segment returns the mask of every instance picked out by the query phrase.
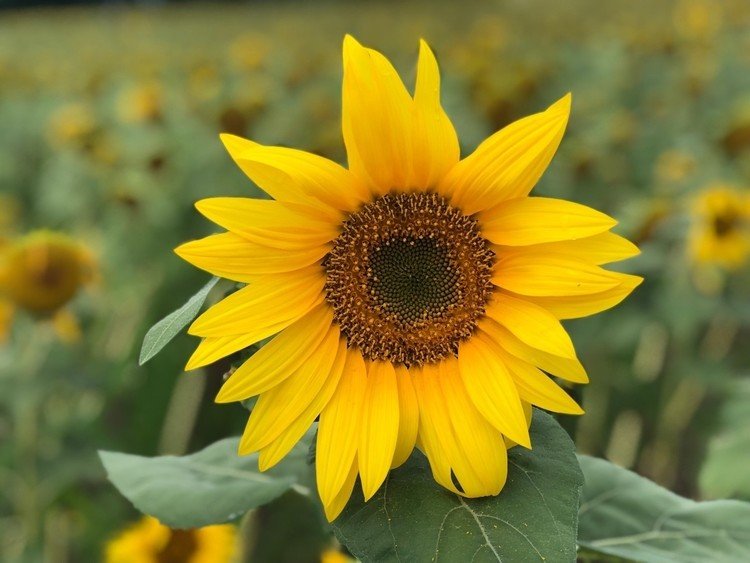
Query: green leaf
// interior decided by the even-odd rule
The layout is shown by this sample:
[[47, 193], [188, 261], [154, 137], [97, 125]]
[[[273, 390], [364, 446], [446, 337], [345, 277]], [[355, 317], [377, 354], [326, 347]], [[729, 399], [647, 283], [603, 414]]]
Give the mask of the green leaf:
[[272, 501], [291, 489], [306, 495], [310, 491], [299, 483], [311, 469], [306, 462], [310, 435], [300, 441], [282, 462], [268, 472], [258, 472], [258, 454], [240, 457], [237, 453], [239, 437], [221, 440], [194, 454], [180, 457], [173, 456], [147, 457], [113, 452], [99, 451], [100, 457], [110, 480], [123, 495], [141, 512], [155, 517], [172, 528], [189, 528], [221, 523], [235, 519], [247, 511]]
[[334, 530], [340, 541], [361, 561], [502, 561], [506, 563], [541, 561], [575, 561], [576, 554], [577, 509], [582, 478], [571, 440], [553, 418], [535, 409], [531, 430], [533, 450], [514, 447], [509, 453], [509, 476], [503, 491], [496, 497], [465, 499], [446, 490], [435, 483], [425, 457], [416, 451], [404, 466], [392, 472], [378, 493], [368, 503], [363, 503], [361, 492], [357, 490], [343, 513], [334, 523]]
[[701, 490], [709, 496], [717, 498], [735, 496], [750, 499], [750, 431], [750, 381], [744, 380], [738, 382], [722, 410], [721, 430], [710, 442], [705, 462], [700, 475]]
[[158, 353], [186, 326], [196, 317], [211, 290], [219, 280], [218, 276], [213, 278], [205, 285], [182, 306], [153, 325], [145, 335], [139, 357], [139, 365], [143, 365]]
[[693, 563], [736, 561], [750, 561], [750, 503], [735, 501], [714, 501], [698, 502], [681, 497], [634, 473], [603, 460], [584, 456], [578, 456], [586, 479], [579, 514], [579, 545], [588, 550], [633, 560], [657, 563]]

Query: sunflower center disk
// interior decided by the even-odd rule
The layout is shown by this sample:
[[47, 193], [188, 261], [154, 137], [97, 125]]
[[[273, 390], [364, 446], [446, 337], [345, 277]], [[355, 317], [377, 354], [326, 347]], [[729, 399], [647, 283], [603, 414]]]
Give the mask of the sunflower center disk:
[[326, 298], [334, 310], [334, 316], [350, 347], [357, 347], [369, 360], [385, 360], [408, 366], [435, 362], [457, 352], [459, 343], [471, 335], [492, 291], [491, 277], [494, 255], [485, 239], [481, 237], [477, 222], [449, 205], [442, 197], [431, 193], [389, 194], [369, 203], [343, 223], [341, 233], [324, 263], [326, 270]]

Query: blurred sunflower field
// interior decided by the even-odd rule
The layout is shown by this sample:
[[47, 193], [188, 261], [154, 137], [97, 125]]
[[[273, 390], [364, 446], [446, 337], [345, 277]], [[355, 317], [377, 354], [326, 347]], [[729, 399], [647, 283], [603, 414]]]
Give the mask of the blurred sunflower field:
[[[310, 482], [283, 488], [243, 516], [248, 507], [220, 522], [198, 517], [172, 530], [138, 511], [160, 517], [139, 495], [137, 469], [133, 469], [129, 494], [127, 461], [112, 456], [180, 456], [199, 451], [205, 464], [220, 450], [237, 450], [226, 438], [242, 434], [250, 405], [213, 403], [232, 362], [223, 360], [189, 373], [182, 371], [197, 342], [182, 329], [204, 303], [215, 303], [232, 289], [178, 259], [172, 249], [215, 231], [193, 208], [194, 201], [213, 196], [263, 197], [227, 156], [217, 135], [228, 132], [263, 144], [296, 147], [346, 164], [341, 131], [341, 41], [348, 32], [387, 55], [412, 90], [419, 38], [429, 41], [441, 68], [443, 106], [455, 126], [464, 156], [496, 130], [573, 92], [568, 132], [534, 193], [588, 204], [619, 220], [615, 230], [638, 246], [642, 253], [619, 268], [646, 279], [620, 306], [595, 317], [565, 322], [592, 382], [567, 390], [585, 409], [584, 417], [554, 416], [575, 444], [586, 478], [578, 525], [579, 561], [750, 561], [750, 511], [744, 503], [727, 504], [735, 516], [715, 518], [713, 527], [695, 515], [672, 535], [661, 536], [660, 508], [711, 510], [722, 505], [687, 503], [725, 499], [750, 500], [750, 7], [745, 0], [469, 2], [271, 2], [93, 6], [0, 10], [0, 562], [295, 562], [399, 559], [367, 550], [372, 537], [359, 538], [353, 510], [335, 532], [308, 499]], [[585, 456], [602, 458], [678, 494], [679, 498], [648, 482], [642, 512], [656, 511], [653, 523], [627, 532], [596, 527], [597, 509], [616, 488], [597, 473], [600, 461]], [[571, 560], [566, 556], [528, 552], [502, 561]], [[635, 489], [647, 482], [623, 470], [622, 487]], [[162, 341], [143, 340], [154, 323], [180, 309], [156, 328]], [[306, 465], [308, 438], [289, 454]], [[471, 560], [445, 548], [439, 560]], [[436, 552], [401, 560], [438, 560]], [[249, 465], [222, 468], [229, 478]], [[494, 549], [473, 553], [500, 561]], [[392, 477], [396, 488], [413, 466]], [[206, 515], [212, 512], [211, 495], [204, 497]]]

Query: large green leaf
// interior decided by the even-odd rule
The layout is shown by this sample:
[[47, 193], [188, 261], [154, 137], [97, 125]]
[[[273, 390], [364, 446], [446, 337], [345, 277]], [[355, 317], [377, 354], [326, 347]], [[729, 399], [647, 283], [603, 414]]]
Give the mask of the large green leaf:
[[213, 278], [205, 285], [183, 305], [152, 326], [145, 335], [139, 357], [139, 365], [143, 365], [159, 352], [186, 326], [196, 317], [211, 290], [219, 280], [218, 276]]
[[588, 550], [633, 560], [657, 563], [690, 563], [750, 561], [750, 503], [735, 501], [716, 501], [698, 502], [681, 497], [638, 475], [601, 459], [579, 456], [585, 479], [579, 514], [579, 544]]
[[465, 499], [449, 492], [435, 483], [424, 455], [416, 452], [406, 464], [392, 473], [378, 493], [368, 503], [363, 503], [362, 494], [357, 490], [342, 515], [333, 523], [337, 537], [352, 553], [363, 561], [502, 561], [506, 563], [540, 561], [568, 562], [576, 560], [577, 511], [582, 477], [571, 440], [553, 418], [540, 411], [535, 411], [531, 430], [533, 449], [514, 448], [509, 452], [509, 480], [499, 496], [477, 499]]
[[155, 517], [167, 525], [177, 528], [190, 528], [226, 522], [236, 518], [248, 510], [270, 502], [290, 489], [307, 494], [307, 488], [299, 484], [310, 470], [306, 460], [310, 440], [309, 435], [299, 443], [279, 465], [264, 473], [258, 472], [258, 454], [241, 457], [237, 455], [239, 438], [232, 438], [221, 440], [194, 454], [180, 457], [173, 456], [149, 457], [102, 451], [100, 456], [109, 478], [116, 487], [140, 511]]
[[708, 495], [716, 498], [736, 496], [750, 500], [750, 438], [750, 380], [739, 381], [723, 409], [721, 430], [710, 442], [705, 464], [701, 470], [700, 483], [702, 491]]

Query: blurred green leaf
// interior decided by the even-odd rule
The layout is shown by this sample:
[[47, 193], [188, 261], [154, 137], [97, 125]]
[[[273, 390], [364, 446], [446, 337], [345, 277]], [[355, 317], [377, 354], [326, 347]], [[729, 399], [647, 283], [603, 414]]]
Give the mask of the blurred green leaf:
[[211, 290], [219, 280], [218, 276], [214, 277], [195, 294], [181, 307], [153, 325], [146, 334], [144, 338], [139, 358], [139, 365], [143, 365], [158, 353], [189, 323], [196, 317]]
[[574, 561], [576, 556], [577, 509], [582, 478], [571, 440], [554, 419], [546, 413], [535, 410], [531, 429], [533, 450], [514, 447], [509, 453], [509, 472], [507, 484], [497, 497], [465, 499], [449, 492], [435, 483], [424, 455], [415, 453], [406, 464], [392, 473], [376, 495], [366, 504], [357, 490], [343, 513], [333, 524], [337, 537], [361, 561], [501, 561], [505, 562], [552, 561]]
[[700, 475], [701, 490], [711, 497], [722, 497], [739, 496], [743, 498], [750, 498], [750, 431], [750, 380], [739, 381], [723, 408], [721, 430], [710, 442], [705, 462]]
[[100, 457], [110, 480], [125, 497], [139, 510], [174, 528], [190, 528], [222, 523], [236, 519], [247, 511], [267, 503], [293, 488], [302, 493], [308, 493], [306, 488], [297, 484], [309, 470], [306, 460], [310, 437], [299, 442], [282, 462], [267, 472], [260, 473], [258, 469], [258, 454], [239, 457], [237, 453], [239, 437], [221, 440], [194, 454], [180, 457], [173, 456], [149, 457], [102, 451]]
[[585, 456], [578, 456], [586, 480], [581, 499], [579, 514], [579, 544], [587, 550], [634, 560], [658, 563], [702, 563], [710, 561], [750, 561], [750, 503], [735, 501], [718, 501], [698, 502], [681, 497], [634, 473], [603, 460]]

